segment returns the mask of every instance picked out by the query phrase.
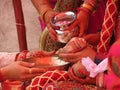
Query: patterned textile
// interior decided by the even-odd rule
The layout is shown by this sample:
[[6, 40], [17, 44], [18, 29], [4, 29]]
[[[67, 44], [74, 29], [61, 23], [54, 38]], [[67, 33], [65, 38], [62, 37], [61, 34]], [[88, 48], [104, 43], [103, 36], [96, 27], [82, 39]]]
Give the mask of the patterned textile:
[[84, 2], [81, 0], [57, 0], [57, 2], [54, 9], [59, 12], [72, 11], [76, 12], [77, 9], [75, 8], [77, 8]]
[[[115, 29], [116, 31], [115, 31], [115, 40], [117, 40], [118, 38], [120, 38], [120, 7], [119, 7], [119, 14], [118, 14], [118, 17], [116, 22], [116, 28]], [[120, 6], [120, 5], [119, 5]]]
[[43, 90], [97, 90], [98, 88], [94, 85], [83, 85], [77, 82], [71, 81], [60, 81], [58, 82], [52, 83], [48, 83], [44, 88]]
[[69, 79], [67, 71], [60, 71], [56, 70], [54, 71], [48, 71], [40, 76], [35, 77], [32, 81], [31, 83], [27, 88], [27, 90], [42, 90], [43, 87], [47, 84], [51, 82], [65, 81], [65, 80]]
[[[32, 80], [29, 86], [27, 86], [26, 90], [98, 90], [98, 87], [94, 85], [88, 84], [84, 84], [84, 85], [79, 82], [77, 82], [73, 80], [72, 81], [69, 79], [68, 72], [66, 71], [60, 71], [56, 70], [54, 71], [48, 71], [40, 76], [38, 76], [32, 79]], [[102, 88], [100, 88], [100, 90], [105, 90]]]
[[118, 11], [117, 13], [118, 0], [108, 0], [107, 3], [106, 7], [107, 5], [105, 13], [104, 20], [101, 33], [100, 41], [97, 47], [98, 51], [99, 52], [106, 53], [108, 51], [109, 47], [110, 40], [113, 33], [113, 32], [115, 25], [117, 15]]

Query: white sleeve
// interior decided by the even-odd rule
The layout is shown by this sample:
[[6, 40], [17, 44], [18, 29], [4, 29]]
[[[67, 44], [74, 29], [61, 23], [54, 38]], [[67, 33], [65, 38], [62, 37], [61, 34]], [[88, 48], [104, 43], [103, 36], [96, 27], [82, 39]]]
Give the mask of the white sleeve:
[[7, 65], [15, 61], [15, 59], [17, 52], [15, 53], [2, 52], [0, 52], [0, 67], [6, 66]]

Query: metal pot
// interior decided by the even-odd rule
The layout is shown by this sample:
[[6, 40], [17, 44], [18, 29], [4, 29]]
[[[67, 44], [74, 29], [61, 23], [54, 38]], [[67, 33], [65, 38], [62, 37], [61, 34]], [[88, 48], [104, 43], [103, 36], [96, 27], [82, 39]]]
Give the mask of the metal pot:
[[64, 12], [56, 15], [56, 16], [51, 19], [51, 24], [57, 33], [57, 37], [58, 41], [62, 43], [66, 43], [72, 38], [78, 36], [79, 32], [78, 27], [76, 29], [76, 27], [72, 30], [67, 30], [71, 24], [75, 21], [76, 17], [76, 14], [74, 12], [68, 11], [69, 12]]

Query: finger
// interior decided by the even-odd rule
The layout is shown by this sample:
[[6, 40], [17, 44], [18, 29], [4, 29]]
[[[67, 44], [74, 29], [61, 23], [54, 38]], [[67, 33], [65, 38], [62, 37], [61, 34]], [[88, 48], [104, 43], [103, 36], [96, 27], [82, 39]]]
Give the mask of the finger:
[[76, 58], [81, 58], [79, 57], [81, 56], [75, 53], [61, 53], [60, 52], [59, 57], [61, 57], [66, 60], [68, 61], [78, 59]]
[[78, 26], [80, 27], [80, 30], [79, 37], [82, 37], [84, 35], [85, 31], [85, 26], [83, 25]]
[[79, 21], [78, 20], [77, 18], [69, 27], [68, 30], [73, 30], [74, 27], [77, 26]]
[[57, 39], [57, 34], [56, 36], [57, 33], [52, 27], [49, 23], [47, 26], [48, 26], [48, 30], [49, 34], [52, 39], [52, 40], [56, 41]]
[[79, 47], [83, 48], [87, 46], [87, 43], [84, 38], [78, 38], [78, 41], [76, 42], [78, 46]]
[[87, 34], [89, 35], [85, 35], [83, 38], [87, 41], [91, 38], [92, 34]]
[[31, 63], [22, 61], [19, 61], [19, 64], [25, 67], [31, 67], [35, 66], [35, 63]]
[[49, 51], [43, 51], [43, 54], [46, 56], [51, 56], [55, 54], [55, 51], [47, 52]]
[[77, 58], [73, 58], [65, 59], [64, 61], [68, 62], [75, 63], [81, 60], [81, 57]]
[[37, 74], [46, 72], [46, 69], [42, 68], [29, 68], [29, 70], [28, 70], [30, 74]]
[[63, 58], [75, 58], [76, 56], [76, 54], [74, 53], [60, 53], [59, 56]]
[[55, 51], [47, 52], [49, 51], [36, 51], [36, 53], [34, 53], [38, 55], [36, 56], [50, 56], [54, 55]]
[[[48, 51], [44, 51], [40, 50], [42, 51], [36, 51], [32, 52], [34, 58], [35, 57], [39, 57], [50, 56], [54, 55], [55, 51], [47, 52]], [[32, 56], [31, 55], [31, 57], [32, 57]]]

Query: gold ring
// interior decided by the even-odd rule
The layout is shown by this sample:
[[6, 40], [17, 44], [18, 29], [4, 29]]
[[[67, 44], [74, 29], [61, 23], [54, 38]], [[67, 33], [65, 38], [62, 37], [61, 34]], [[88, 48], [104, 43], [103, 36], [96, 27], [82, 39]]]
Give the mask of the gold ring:
[[29, 73], [32, 74], [32, 69], [29, 69]]

